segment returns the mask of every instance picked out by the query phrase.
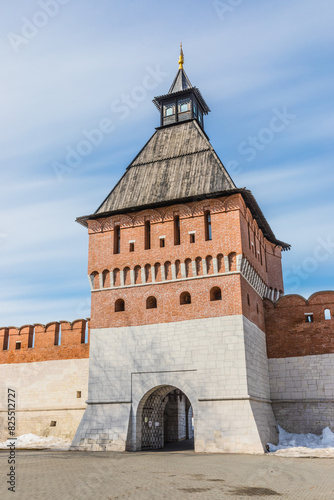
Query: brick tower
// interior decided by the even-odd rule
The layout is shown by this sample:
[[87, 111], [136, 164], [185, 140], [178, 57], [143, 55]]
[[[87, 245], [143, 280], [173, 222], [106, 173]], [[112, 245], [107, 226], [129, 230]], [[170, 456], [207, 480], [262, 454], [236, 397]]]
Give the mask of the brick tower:
[[210, 143], [204, 129], [204, 117], [210, 110], [198, 88], [192, 86], [183, 68], [183, 54], [181, 49], [179, 69], [168, 93], [153, 100], [160, 113], [160, 125], [95, 213], [78, 219], [89, 231], [89, 278], [92, 286], [90, 363], [88, 405], [72, 444], [72, 449], [105, 450], [134, 450], [162, 447], [165, 442], [194, 437], [195, 451], [214, 452], [263, 452], [266, 442], [277, 440], [276, 421], [271, 407], [264, 322], [263, 298], [277, 299], [283, 292], [281, 253], [288, 245], [276, 239], [251, 192], [236, 187]]

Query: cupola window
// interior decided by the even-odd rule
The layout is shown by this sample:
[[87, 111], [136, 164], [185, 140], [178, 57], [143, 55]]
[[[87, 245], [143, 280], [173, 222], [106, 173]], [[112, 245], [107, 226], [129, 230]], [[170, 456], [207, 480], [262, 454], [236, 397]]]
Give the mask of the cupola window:
[[181, 113], [189, 111], [191, 109], [190, 106], [190, 99], [184, 99], [178, 102], [178, 109], [179, 113]]
[[175, 108], [174, 104], [164, 105], [164, 114], [167, 118], [167, 116], [171, 116], [175, 114]]

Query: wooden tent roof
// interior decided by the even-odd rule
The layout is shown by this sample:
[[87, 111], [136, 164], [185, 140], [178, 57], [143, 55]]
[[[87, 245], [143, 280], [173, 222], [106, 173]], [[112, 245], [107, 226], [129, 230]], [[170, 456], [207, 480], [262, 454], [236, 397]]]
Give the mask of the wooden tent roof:
[[194, 119], [174, 126], [158, 129], [137, 156], [127, 168], [125, 173], [95, 213], [99, 215], [127, 209], [132, 209], [154, 204], [160, 204], [179, 199], [204, 195], [235, 188], [234, 184], [214, 150], [205, 133]]

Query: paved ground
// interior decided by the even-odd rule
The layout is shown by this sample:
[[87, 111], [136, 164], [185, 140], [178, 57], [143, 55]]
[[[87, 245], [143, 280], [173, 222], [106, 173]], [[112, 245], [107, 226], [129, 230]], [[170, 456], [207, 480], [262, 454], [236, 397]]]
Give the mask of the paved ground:
[[275, 498], [301, 500], [313, 499], [322, 500], [334, 499], [334, 459], [320, 458], [315, 459], [297, 458], [284, 458], [267, 455], [240, 455], [196, 454], [185, 446], [181, 450], [171, 447], [166, 451], [128, 453], [35, 451], [17, 450], [16, 493], [7, 492], [6, 477], [9, 467], [7, 463], [8, 452], [0, 451], [0, 499], [35, 500], [72, 500], [81, 499], [106, 500], [197, 499], [204, 500], [224, 499]]

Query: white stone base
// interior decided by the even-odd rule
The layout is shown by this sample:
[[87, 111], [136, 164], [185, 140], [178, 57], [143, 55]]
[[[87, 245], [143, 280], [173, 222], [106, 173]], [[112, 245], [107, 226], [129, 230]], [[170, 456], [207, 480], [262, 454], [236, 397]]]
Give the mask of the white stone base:
[[98, 329], [91, 331], [89, 390], [89, 404], [70, 449], [93, 450], [132, 451], [141, 450], [141, 410], [147, 398], [158, 388], [180, 389], [188, 398], [193, 410], [195, 426], [195, 451], [206, 452], [258, 453], [265, 451], [267, 442], [277, 443], [277, 434], [274, 417], [269, 398], [269, 383], [265, 336], [259, 328], [242, 316], [231, 316], [162, 324], [120, 328]]

